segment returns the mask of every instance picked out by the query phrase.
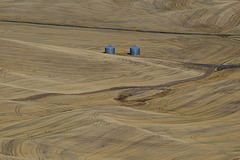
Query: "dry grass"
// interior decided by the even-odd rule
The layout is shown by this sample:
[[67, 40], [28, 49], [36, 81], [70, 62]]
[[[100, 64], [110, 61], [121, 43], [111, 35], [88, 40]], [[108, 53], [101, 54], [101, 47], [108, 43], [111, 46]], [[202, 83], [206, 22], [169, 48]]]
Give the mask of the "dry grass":
[[239, 32], [239, 21], [240, 23], [239, 14], [240, 2], [237, 0], [230, 0], [226, 1], [216, 0], [218, 1], [211, 0], [207, 1], [201, 0], [144, 0], [140, 1], [136, 0], [80, 0], [82, 1], [74, 0], [70, 0], [72, 2], [55, 0], [48, 1], [44, 0], [37, 0], [33, 1], [29, 0], [21, 1], [16, 1], [6, 0], [1, 3], [0, 19], [10, 19], [47, 22], [54, 22], [72, 24], [78, 24], [91, 26], [114, 27], [122, 27], [136, 29], [145, 29], [171, 31], [189, 31], [189, 30], [197, 32], [201, 31], [212, 32], [233, 32], [231, 33]]
[[[198, 159], [225, 160], [238, 160], [240, 155], [239, 134], [240, 129], [239, 116], [239, 106], [240, 86], [239, 69], [231, 69], [219, 71], [204, 79], [174, 85], [170, 87], [151, 88], [145, 88], [141, 86], [153, 86], [201, 76], [206, 71], [183, 66], [179, 61], [203, 63], [228, 64], [239, 64], [239, 56], [240, 44], [238, 36], [224, 37], [160, 34], [61, 27], [8, 23], [0, 22], [0, 159], [7, 160], [50, 160], [54, 159], [85, 160], [136, 160], [158, 160], [181, 159], [194, 160]], [[41, 22], [48, 22], [84, 25], [185, 32], [204, 32], [239, 33], [239, 0], [224, 1], [218, 0], [213, 1], [193, 0], [158, 0], [138, 1], [130, 0], [76, 1], [55, 0], [17, 1], [6, 0], [0, 3], [0, 19], [19, 20]], [[141, 57], [128, 57], [129, 47], [135, 44], [141, 47]], [[117, 55], [111, 55], [102, 53], [108, 44], [115, 46]], [[122, 88], [128, 86], [140, 86], [140, 88]], [[119, 88], [107, 90], [113, 87]]]

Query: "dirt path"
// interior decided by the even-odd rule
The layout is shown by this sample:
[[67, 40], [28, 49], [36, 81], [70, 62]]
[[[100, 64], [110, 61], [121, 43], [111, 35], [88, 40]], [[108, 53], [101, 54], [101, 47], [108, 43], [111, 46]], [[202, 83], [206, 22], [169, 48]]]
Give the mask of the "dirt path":
[[74, 28], [84, 28], [93, 29], [110, 30], [126, 31], [135, 32], [153, 33], [168, 34], [186, 35], [209, 36], [219, 36], [225, 38], [223, 37], [236, 36], [240, 36], [240, 34], [232, 34], [214, 33], [203, 33], [179, 32], [170, 32], [158, 31], [142, 30], [134, 29], [120, 28], [102, 27], [86, 26], [80, 25], [62, 24], [53, 23], [37, 22], [26, 21], [10, 20], [0, 20], [0, 22], [17, 23], [29, 24], [51, 26], [69, 27]]
[[48, 93], [40, 94], [22, 98], [14, 99], [12, 100], [17, 101], [27, 101], [36, 100], [48, 97], [64, 95], [85, 95], [90, 94], [101, 93], [105, 92], [122, 90], [131, 89], [131, 96], [138, 93], [139, 92], [151, 90], [161, 90], [166, 88], [172, 86], [183, 83], [200, 80], [201, 79], [203, 79], [209, 76], [214, 72], [216, 68], [214, 67], [209, 67], [205, 73], [206, 74], [204, 74], [200, 76], [187, 79], [180, 80], [169, 82], [164, 84], [149, 86], [136, 86], [118, 87], [114, 87], [107, 89], [100, 90], [96, 91], [88, 92], [73, 94], [54, 93]]
[[207, 68], [206, 72], [204, 74], [200, 76], [187, 79], [179, 80], [166, 83], [158, 85], [148, 86], [136, 86], [118, 87], [114, 87], [107, 89], [100, 90], [96, 91], [88, 92], [73, 94], [53, 93], [48, 93], [40, 94], [22, 98], [14, 99], [12, 100], [17, 101], [29, 101], [41, 99], [48, 97], [64, 95], [85, 95], [90, 94], [101, 93], [105, 92], [122, 90], [131, 89], [131, 91], [126, 94], [126, 93], [124, 94], [129, 96], [124, 96], [124, 98], [116, 98], [116, 100], [124, 101], [124, 100], [130, 96], [132, 96], [138, 94], [138, 92], [140, 92], [152, 90], [160, 90], [165, 89], [168, 87], [169, 87], [180, 84], [203, 79], [209, 77], [213, 72], [217, 70], [217, 71], [230, 68], [240, 68], [240, 65], [221, 65], [209, 64], [189, 63], [184, 63], [184, 65], [191, 66], [193, 66], [206, 69]]

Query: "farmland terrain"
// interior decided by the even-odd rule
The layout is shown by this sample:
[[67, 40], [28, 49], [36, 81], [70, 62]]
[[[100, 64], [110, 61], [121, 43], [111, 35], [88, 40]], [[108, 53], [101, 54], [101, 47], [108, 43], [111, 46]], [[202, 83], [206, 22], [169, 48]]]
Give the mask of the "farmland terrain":
[[[178, 160], [183, 159], [194, 160], [198, 159], [221, 160], [240, 160], [240, 68], [217, 67], [214, 65], [240, 65], [240, 0], [234, 0], [93, 0], [37, 0], [33, 1], [27, 0], [18, 1], [12, 0], [5, 0], [0, 2], [0, 160], [50, 160], [54, 159], [81, 160], [150, 160]], [[141, 47], [141, 57], [128, 56], [129, 48], [134, 45]], [[102, 53], [105, 47], [110, 44], [116, 47], [116, 55]], [[138, 30], [163, 32], [165, 33], [143, 32]]]

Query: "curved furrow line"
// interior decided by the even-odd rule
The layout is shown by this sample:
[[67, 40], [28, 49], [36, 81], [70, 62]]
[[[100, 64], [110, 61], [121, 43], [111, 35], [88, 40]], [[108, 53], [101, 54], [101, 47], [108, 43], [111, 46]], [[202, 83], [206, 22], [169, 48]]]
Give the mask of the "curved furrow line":
[[225, 24], [225, 26], [223, 27], [226, 31], [227, 30], [229, 29], [240, 25], [240, 10], [239, 12], [231, 15], [231, 16]]
[[200, 143], [204, 143], [200, 141], [199, 138], [203, 133], [199, 132], [198, 133], [192, 134], [190, 137], [191, 140], [196, 143], [196, 142], [202, 144]]
[[4, 140], [0, 141], [0, 153], [4, 155], [17, 157], [21, 157], [24, 155], [21, 155], [21, 148], [22, 142], [23, 144], [25, 140], [23, 139], [14, 139], [10, 140]]
[[235, 60], [239, 58], [240, 55], [238, 55], [239, 49], [240, 51], [240, 46], [236, 44], [237, 45], [232, 45], [230, 48], [227, 44], [226, 46], [226, 50], [227, 48], [229, 49], [225, 52], [228, 53], [228, 56], [225, 61], [224, 61], [220, 64], [227, 65], [227, 63]]
[[207, 9], [200, 9], [196, 10], [193, 14], [192, 13], [190, 17], [188, 14], [183, 15], [181, 19], [179, 20], [180, 24], [182, 24], [184, 26], [189, 26], [189, 22], [190, 22], [198, 18], [202, 15], [206, 13], [204, 12], [207, 12]]
[[0, 70], [0, 77], [4, 78], [5, 79], [6, 78], [6, 74], [9, 72], [8, 69], [4, 68], [6, 67], [1, 67]]
[[165, 7], [168, 9], [188, 9], [195, 8], [195, 5], [193, 5], [193, 2], [195, 2], [195, 0], [165, 0], [164, 3]]
[[[192, 62], [196, 61], [196, 57], [198, 59], [202, 59], [202, 62], [205, 63], [218, 63], [225, 64], [223, 63], [227, 61], [226, 60], [233, 64], [238, 62], [236, 58], [239, 56], [239, 52], [240, 48], [239, 44], [235, 43], [231, 43], [228, 41], [222, 41], [206, 40], [202, 40], [199, 45], [199, 42], [196, 42], [195, 45], [189, 45], [185, 43], [187, 42], [178, 42], [181, 44], [185, 45], [182, 50], [182, 51], [186, 53], [185, 56], [187, 56]], [[192, 56], [190, 59], [190, 54], [192, 54]]]
[[[239, 93], [237, 82], [235, 82], [236, 84], [231, 86], [227, 85], [224, 87], [220, 87], [205, 91], [206, 93], [203, 95], [198, 95], [194, 97], [195, 98], [189, 97], [192, 98], [188, 101], [185, 100], [184, 103], [173, 108], [175, 112], [186, 115], [190, 117], [194, 117], [196, 120], [201, 118], [203, 120], [211, 119], [215, 119], [229, 116], [240, 111], [240, 107], [237, 106], [236, 98]], [[230, 97], [227, 95], [228, 91], [231, 91], [231, 93], [235, 93]], [[227, 99], [227, 102], [223, 102], [223, 99]], [[198, 103], [201, 102], [203, 103]]]
[[239, 18], [239, 14], [240, 12], [238, 10], [234, 10], [231, 8], [238, 8], [240, 7], [240, 3], [238, 2], [233, 2], [231, 3], [227, 3], [223, 5], [219, 5], [215, 7], [207, 8], [202, 8], [197, 10], [193, 12], [190, 12], [182, 16], [182, 17], [179, 22], [184, 26], [189, 27], [196, 27], [203, 30], [208, 29], [213, 29], [221, 31], [221, 32], [230, 30], [230, 29], [235, 27], [239, 25], [240, 21]]
[[207, 21], [212, 24], [212, 22], [208, 17], [207, 20], [206, 21], [206, 16], [207, 17], [216, 10], [216, 8], [206, 8], [208, 9], [203, 9], [201, 13], [200, 11], [200, 14], [196, 14], [195, 16], [195, 13], [190, 16], [189, 21], [187, 23], [189, 24], [190, 21], [190, 26], [196, 26], [194, 25], [204, 24], [204, 22]]
[[[222, 26], [224, 29], [233, 28], [239, 25], [240, 21], [239, 19], [240, 13], [239, 6], [240, 8], [240, 2], [236, 2], [229, 5], [225, 5], [227, 6], [223, 8], [219, 15], [220, 15], [219, 18], [218, 25], [222, 25]], [[224, 18], [225, 16], [226, 18]], [[227, 17], [226, 16], [227, 14]]]
[[[65, 133], [49, 130], [49, 132], [45, 132], [41, 135], [31, 136], [30, 135], [28, 139], [22, 138], [11, 140], [5, 140], [1, 142], [2, 146], [0, 150], [4, 155], [9, 155], [21, 157], [29, 157], [47, 159], [47, 157], [55, 155], [56, 156], [61, 156], [74, 157], [73, 159], [80, 156], [76, 149], [82, 146], [90, 146], [94, 143], [100, 146], [105, 144], [108, 147], [121, 145], [123, 149], [142, 148], [142, 147], [153, 148], [170, 148], [174, 145], [182, 145], [173, 140], [147, 132], [146, 133], [139, 129], [133, 126], [124, 125], [116, 123], [111, 126], [113, 127], [106, 127], [107, 131], [100, 129], [105, 125], [106, 121], [99, 119], [99, 116], [97, 112], [92, 112], [87, 115], [83, 117], [78, 115], [78, 117], [72, 117], [71, 115], [72, 113], [65, 114], [65, 118], [71, 117], [69, 124], [65, 124], [66, 120], [64, 120], [58, 124], [55, 124], [59, 129], [66, 128], [65, 125], [73, 125], [69, 127], [75, 130], [68, 133], [64, 132]], [[90, 123], [96, 125], [101, 134], [95, 135], [95, 131], [88, 127], [83, 130], [78, 130], [82, 127], [79, 123], [85, 123], [79, 119], [83, 119]], [[48, 123], [55, 121], [55, 122], [62, 118], [63, 115], [58, 117], [58, 119], [54, 119], [54, 115], [52, 118], [48, 119]], [[46, 125], [42, 128], [37, 129], [36, 133], [40, 132], [37, 130], [45, 130], [50, 127]], [[124, 138], [125, 137], [118, 138], [124, 134], [128, 134], [132, 137]], [[38, 123], [34, 122], [29, 128], [40, 125]], [[30, 132], [27, 128], [23, 131], [28, 133]], [[62, 144], [66, 143], [66, 145], [62, 147], [58, 147]], [[81, 149], [80, 153], [84, 153], [85, 151]], [[71, 149], [66, 146], [72, 146]], [[80, 133], [77, 135], [73, 132]], [[12, 130], [15, 129], [11, 126]], [[36, 120], [39, 122], [42, 120]], [[22, 124], [25, 126], [27, 124]]]
[[125, 11], [123, 11], [121, 15], [127, 15], [134, 4], [134, 1], [136, 0], [129, 0], [129, 3], [126, 8]]
[[[77, 154], [68, 151], [63, 147], [48, 144], [34, 141], [35, 142], [30, 141], [26, 139], [17, 139], [13, 140], [5, 140], [2, 142], [0, 142], [2, 144], [0, 149], [0, 153], [6, 156], [16, 157], [24, 159], [27, 157], [26, 159], [31, 160], [48, 159], [47, 157], [57, 153], [60, 152], [64, 151], [67, 152], [68, 156], [71, 155], [75, 155]], [[78, 156], [75, 156], [75, 157], [76, 158]], [[58, 156], [61, 157], [61, 155]]]
[[21, 112], [20, 112], [22, 108], [22, 105], [17, 105], [15, 108], [15, 112], [18, 116], [22, 116]]
[[178, 138], [179, 140], [180, 137], [175, 136], [171, 130], [170, 131], [170, 127], [164, 127], [164, 132], [165, 132], [170, 136], [174, 138]]
[[81, 110], [81, 112], [77, 112], [77, 113], [69, 111], [56, 114], [55, 114], [27, 122], [24, 122], [13, 125], [8, 127], [2, 128], [0, 130], [2, 137], [17, 137], [22, 139], [26, 138], [32, 141], [36, 139], [43, 138], [45, 137], [68, 132], [72, 130], [91, 125], [102, 126], [111, 124], [100, 117], [99, 118], [98, 112], [87, 111]]

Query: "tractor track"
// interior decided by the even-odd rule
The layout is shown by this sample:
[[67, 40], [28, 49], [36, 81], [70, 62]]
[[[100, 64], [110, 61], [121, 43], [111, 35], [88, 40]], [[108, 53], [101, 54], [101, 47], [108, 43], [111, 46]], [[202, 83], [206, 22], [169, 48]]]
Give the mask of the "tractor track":
[[30, 96], [22, 98], [13, 99], [11, 100], [18, 101], [32, 101], [42, 99], [48, 97], [58, 96], [65, 95], [84, 95], [100, 93], [113, 91], [124, 90], [128, 90], [126, 89], [132, 90], [130, 94], [121, 99], [117, 99], [115, 100], [123, 101], [130, 96], [137, 94], [141, 91], [156, 90], [160, 90], [165, 89], [168, 87], [169, 87], [180, 84], [203, 79], [209, 77], [213, 72], [225, 69], [234, 68], [240, 68], [240, 65], [221, 65], [209, 64], [189, 63], [182, 63], [185, 65], [195, 66], [201, 68], [207, 68], [206, 72], [202, 75], [200, 76], [187, 79], [179, 80], [170, 82], [163, 84], [151, 86], [132, 86], [118, 87], [114, 87], [106, 89], [95, 91], [80, 93], [73, 94], [55, 93], [46, 93]]

